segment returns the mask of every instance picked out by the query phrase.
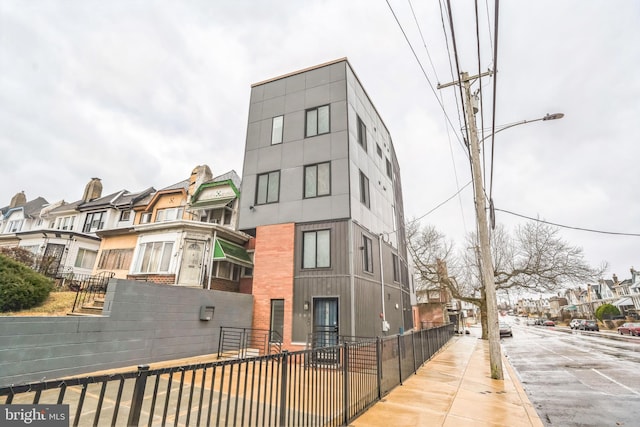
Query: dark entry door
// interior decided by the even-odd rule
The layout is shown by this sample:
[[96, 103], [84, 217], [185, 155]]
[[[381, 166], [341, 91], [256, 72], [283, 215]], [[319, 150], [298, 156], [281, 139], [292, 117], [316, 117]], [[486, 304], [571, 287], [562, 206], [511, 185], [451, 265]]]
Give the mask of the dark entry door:
[[65, 246], [64, 244], [53, 244], [49, 243], [47, 245], [40, 264], [39, 272], [43, 274], [48, 276], [52, 276], [56, 274], [60, 266], [62, 257], [64, 252]]
[[[338, 343], [339, 324], [338, 313], [338, 298], [315, 298], [313, 301], [313, 348], [319, 348], [336, 346]], [[332, 349], [328, 349], [317, 353], [315, 356], [316, 361], [320, 361], [328, 363], [337, 363], [337, 351]]]

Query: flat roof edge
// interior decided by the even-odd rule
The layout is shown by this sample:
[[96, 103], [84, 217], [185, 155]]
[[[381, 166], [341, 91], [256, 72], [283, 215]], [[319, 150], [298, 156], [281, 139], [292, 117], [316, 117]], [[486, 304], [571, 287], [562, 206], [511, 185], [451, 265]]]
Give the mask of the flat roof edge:
[[298, 74], [306, 72], [331, 65], [341, 62], [348, 62], [347, 56], [342, 58], [336, 59], [331, 61], [316, 65], [282, 75], [252, 84], [251, 86], [252, 88], [258, 86], [292, 76]]

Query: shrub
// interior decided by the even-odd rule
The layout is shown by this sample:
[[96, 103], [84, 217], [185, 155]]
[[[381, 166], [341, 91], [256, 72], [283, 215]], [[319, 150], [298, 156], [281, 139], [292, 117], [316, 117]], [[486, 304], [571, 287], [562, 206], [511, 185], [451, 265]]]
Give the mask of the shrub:
[[23, 248], [17, 247], [0, 247], [0, 254], [19, 262], [28, 266], [32, 265], [34, 261], [34, 256], [32, 252]]
[[611, 304], [604, 304], [596, 309], [595, 314], [596, 318], [601, 321], [605, 318], [609, 319], [612, 317], [620, 315], [619, 309], [615, 306]]
[[47, 298], [53, 287], [53, 281], [18, 262], [5, 256], [0, 254], [0, 312], [13, 311], [29, 308], [42, 304]]

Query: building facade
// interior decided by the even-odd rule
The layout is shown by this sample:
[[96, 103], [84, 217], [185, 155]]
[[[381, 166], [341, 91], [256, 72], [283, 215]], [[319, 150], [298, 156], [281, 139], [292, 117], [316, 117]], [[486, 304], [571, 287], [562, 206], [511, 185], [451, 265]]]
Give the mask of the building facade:
[[285, 346], [293, 347], [305, 344], [311, 333], [323, 330], [349, 336], [374, 336], [397, 333], [413, 327], [406, 248], [400, 171], [390, 134], [348, 61], [341, 59], [252, 85], [240, 202], [239, 229], [255, 237], [253, 292], [255, 298], [253, 327], [273, 330], [282, 334]]

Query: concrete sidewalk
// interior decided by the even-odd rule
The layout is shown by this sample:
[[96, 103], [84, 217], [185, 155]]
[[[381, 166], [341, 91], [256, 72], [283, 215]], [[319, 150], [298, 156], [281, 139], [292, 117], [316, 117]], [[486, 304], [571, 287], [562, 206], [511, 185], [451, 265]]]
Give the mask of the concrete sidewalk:
[[543, 424], [525, 393], [515, 373], [507, 360], [503, 356], [504, 380], [494, 380], [490, 378], [488, 341], [480, 340], [475, 329], [471, 335], [454, 336], [444, 349], [422, 367], [412, 376], [349, 425], [354, 427], [397, 426], [477, 426], [542, 427]]

